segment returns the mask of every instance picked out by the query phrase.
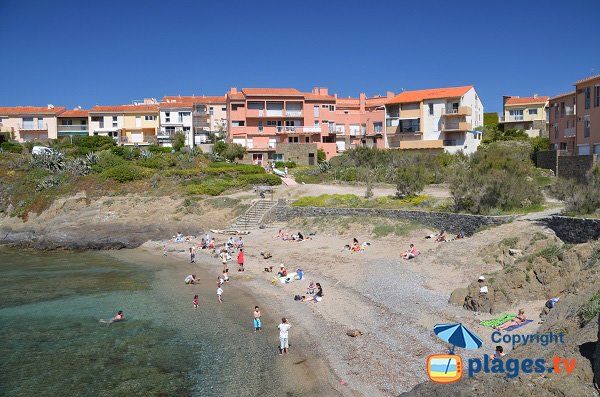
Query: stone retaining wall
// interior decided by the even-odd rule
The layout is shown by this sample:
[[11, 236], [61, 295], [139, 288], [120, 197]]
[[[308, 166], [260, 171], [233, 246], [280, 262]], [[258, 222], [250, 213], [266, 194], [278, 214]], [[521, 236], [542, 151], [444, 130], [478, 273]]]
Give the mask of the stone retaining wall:
[[383, 209], [357, 208], [333, 208], [311, 207], [291, 207], [286, 202], [280, 201], [270, 215], [270, 220], [285, 221], [298, 217], [348, 216], [361, 216], [411, 220], [436, 229], [443, 229], [453, 234], [457, 234], [462, 231], [466, 236], [470, 236], [483, 227], [490, 225], [498, 225], [512, 221], [514, 216], [486, 216], [438, 212], [407, 210]]
[[543, 219], [543, 222], [551, 229], [552, 229], [559, 238], [566, 243], [575, 244], [583, 243], [600, 238], [600, 219], [595, 219], [577, 218], [561, 216], [553, 216], [553, 217]]

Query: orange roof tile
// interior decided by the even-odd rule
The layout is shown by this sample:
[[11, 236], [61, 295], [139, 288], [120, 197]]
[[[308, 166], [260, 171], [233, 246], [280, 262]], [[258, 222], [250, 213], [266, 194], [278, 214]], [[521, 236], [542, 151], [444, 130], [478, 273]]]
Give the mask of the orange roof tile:
[[560, 94], [550, 98], [550, 100], [554, 100], [560, 98], [568, 96], [573, 96], [577, 93], [575, 91], [571, 91], [566, 93]]
[[440, 88], [411, 91], [405, 91], [386, 101], [385, 104], [394, 104], [420, 102], [429, 99], [436, 99], [460, 97], [474, 87], [472, 86], [461, 86], [459, 87]]
[[136, 113], [159, 112], [159, 105], [120, 105], [118, 106], [95, 106], [90, 109], [89, 113]]
[[211, 104], [211, 103], [220, 104], [225, 104], [226, 102], [226, 97], [224, 96], [198, 96], [194, 97], [194, 103]]
[[311, 93], [303, 93], [305, 101], [306, 100], [310, 100], [327, 101], [331, 101], [336, 100], [335, 96], [329, 95], [323, 95]]
[[388, 97], [383, 96], [379, 96], [377, 97], [367, 98], [366, 101], [366, 106], [368, 107], [379, 106], [383, 106], [388, 101]]
[[359, 98], [337, 98], [336, 103], [337, 107], [358, 107], [360, 106], [360, 102]]
[[527, 104], [544, 103], [548, 101], [550, 97], [546, 96], [538, 96], [536, 97], [512, 97], [508, 99], [505, 103], [505, 105], [518, 105]]
[[303, 93], [293, 88], [242, 88], [242, 93], [246, 95], [253, 96], [303, 96]]
[[89, 111], [88, 110], [78, 109], [74, 109], [72, 110], [68, 110], [60, 114], [59, 117], [88, 117], [89, 113]]
[[232, 100], [243, 100], [245, 99], [245, 95], [241, 92], [237, 92], [233, 93], [232, 92], [228, 92], [227, 95], [228, 98]]
[[597, 80], [595, 79], [600, 79], [600, 74], [596, 75], [590, 76], [589, 77], [576, 81], [575, 85], [576, 85], [590, 81]]
[[67, 109], [64, 107], [55, 107], [49, 110], [48, 107], [19, 106], [16, 107], [0, 107], [0, 115], [11, 115], [32, 114], [53, 115], [57, 115], [65, 111]]

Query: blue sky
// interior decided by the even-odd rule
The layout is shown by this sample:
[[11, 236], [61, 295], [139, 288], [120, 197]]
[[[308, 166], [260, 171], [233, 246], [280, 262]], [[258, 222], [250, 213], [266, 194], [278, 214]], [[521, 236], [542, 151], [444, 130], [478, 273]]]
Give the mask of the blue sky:
[[325, 86], [342, 96], [356, 96], [362, 91], [372, 95], [395, 91], [474, 84], [487, 111], [500, 111], [502, 95], [554, 95], [569, 91], [576, 80], [600, 72], [599, 0], [544, 1], [379, 1], [182, 1], [174, 0], [64, 1], [0, 0], [0, 51], [1, 57], [0, 106], [52, 104], [66, 107], [122, 104], [146, 97], [161, 98], [165, 95], [222, 95], [231, 87], [292, 87], [308, 91], [314, 86]]

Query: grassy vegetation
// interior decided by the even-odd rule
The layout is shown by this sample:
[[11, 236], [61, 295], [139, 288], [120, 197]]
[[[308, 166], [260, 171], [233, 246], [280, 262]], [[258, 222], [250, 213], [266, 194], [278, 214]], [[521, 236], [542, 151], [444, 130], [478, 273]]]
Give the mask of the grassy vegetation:
[[505, 246], [509, 248], [516, 248], [518, 243], [519, 239], [518, 237], [511, 237], [509, 238], [505, 238], [502, 240], [501, 240], [500, 244]]
[[583, 327], [599, 314], [600, 314], [600, 291], [598, 291], [588, 302], [579, 309], [578, 313], [580, 317], [581, 325]]
[[302, 218], [291, 225], [307, 232], [311, 231], [328, 232], [334, 231], [339, 234], [346, 234], [357, 228], [361, 228], [361, 233], [367, 233], [375, 237], [381, 237], [390, 235], [405, 236], [416, 230], [424, 228], [424, 226], [416, 222], [407, 220], [396, 220], [385, 218], [357, 216], [345, 217], [331, 217], [327, 216], [316, 218]]
[[290, 205], [300, 207], [316, 207], [339, 208], [366, 208], [395, 209], [421, 207], [426, 207], [429, 199], [427, 195], [422, 195], [401, 199], [397, 199], [389, 197], [380, 197], [373, 199], [365, 199], [352, 194], [325, 194], [318, 196], [306, 196], [298, 199]]
[[565, 247], [557, 244], [551, 244], [533, 253], [518, 259], [517, 261], [520, 262], [526, 261], [530, 264], [532, 264], [536, 258], [540, 257], [544, 258], [548, 262], [556, 265], [558, 262], [563, 260], [563, 256], [565, 251]]

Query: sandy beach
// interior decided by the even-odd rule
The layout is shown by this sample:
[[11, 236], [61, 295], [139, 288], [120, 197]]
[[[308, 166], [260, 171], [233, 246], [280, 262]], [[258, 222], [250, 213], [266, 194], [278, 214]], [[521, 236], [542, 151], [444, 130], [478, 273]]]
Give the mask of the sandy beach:
[[[479, 315], [447, 302], [452, 289], [465, 286], [480, 275], [494, 270], [494, 266], [481, 261], [481, 247], [493, 242], [499, 232], [511, 233], [523, 227], [522, 223], [501, 226], [502, 230], [486, 230], [470, 238], [444, 243], [423, 239], [433, 230], [417, 229], [403, 237], [391, 236], [375, 239], [353, 227], [344, 234], [333, 231], [320, 233], [303, 242], [285, 241], [274, 237], [283, 225], [253, 231], [244, 237], [246, 257], [246, 272], [238, 273], [234, 257], [229, 264], [231, 280], [224, 288], [226, 297], [236, 296], [233, 303], [229, 298], [223, 305], [239, 304], [240, 322], [248, 322], [255, 303], [263, 310], [265, 330], [271, 329], [274, 349], [278, 341], [275, 327], [284, 315], [294, 325], [290, 332], [291, 354], [280, 361], [282, 372], [304, 380], [291, 388], [307, 389], [324, 388], [329, 392], [306, 395], [333, 395], [394, 396], [428, 379], [424, 368], [427, 355], [447, 352], [447, 346], [434, 336], [432, 329], [434, 324], [459, 322], [466, 325], [484, 340], [483, 351], [493, 352], [494, 347], [489, 338], [493, 330], [479, 325], [480, 320], [493, 317], [485, 314]], [[214, 284], [222, 269], [221, 260], [199, 249], [196, 265], [189, 264], [188, 248], [194, 242], [171, 245], [167, 259], [162, 257], [163, 242], [148, 242], [136, 250], [115, 252], [117, 256], [176, 266], [163, 277], [174, 277], [172, 288], [174, 295], [191, 295], [181, 280], [194, 269], [201, 275], [200, 289], [209, 297], [208, 305], [215, 305]], [[304, 279], [288, 284], [271, 283], [274, 273], [264, 272], [263, 268], [272, 266], [275, 273], [282, 262], [290, 272], [300, 268], [304, 270]], [[309, 281], [322, 283], [325, 298], [319, 303], [294, 301], [294, 295], [305, 295]], [[413, 261], [400, 260], [399, 255], [413, 241], [422, 253]], [[519, 303], [534, 320], [545, 302], [535, 301]], [[353, 237], [371, 244], [357, 254], [344, 249], [344, 245], [351, 244]], [[345, 335], [348, 329], [358, 329], [365, 334], [355, 338]], [[229, 238], [225, 235], [215, 235], [217, 246]], [[269, 251], [274, 257], [263, 260], [260, 251]], [[528, 326], [528, 332], [535, 332], [538, 326], [536, 321]], [[460, 354], [467, 358], [475, 354], [462, 350]], [[291, 234], [298, 230], [285, 228]], [[289, 366], [292, 361], [301, 364]], [[510, 312], [518, 310], [516, 305]]]

